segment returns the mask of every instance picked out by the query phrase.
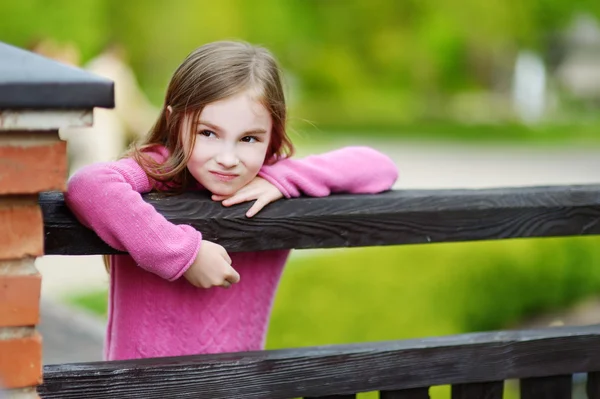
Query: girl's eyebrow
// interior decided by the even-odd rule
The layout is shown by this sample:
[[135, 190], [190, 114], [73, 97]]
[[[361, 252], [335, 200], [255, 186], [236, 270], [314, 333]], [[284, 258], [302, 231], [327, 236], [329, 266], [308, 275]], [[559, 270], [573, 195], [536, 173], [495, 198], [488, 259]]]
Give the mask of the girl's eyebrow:
[[[220, 132], [224, 129], [222, 129], [218, 126], [211, 123], [203, 120], [198, 120], [199, 125], [204, 125], [218, 132]], [[268, 132], [264, 129], [260, 128], [254, 128], [256, 129], [251, 129], [243, 133], [243, 135], [248, 135], [253, 134], [257, 135], [261, 134], [265, 134]]]

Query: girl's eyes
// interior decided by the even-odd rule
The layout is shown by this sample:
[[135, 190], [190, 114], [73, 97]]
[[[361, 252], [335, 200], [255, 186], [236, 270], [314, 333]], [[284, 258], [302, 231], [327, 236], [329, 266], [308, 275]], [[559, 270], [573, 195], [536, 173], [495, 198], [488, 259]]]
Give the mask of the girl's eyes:
[[198, 133], [206, 137], [209, 137], [216, 136], [216, 135], [213, 131], [207, 130], [202, 130]]
[[255, 136], [246, 136], [241, 139], [243, 142], [254, 143], [259, 141], [257, 137]]
[[[198, 132], [201, 135], [210, 138], [217, 137], [215, 132], [208, 130], [205, 129]], [[241, 139], [242, 142], [251, 143], [255, 143], [259, 141], [259, 139], [255, 136], [246, 136]]]

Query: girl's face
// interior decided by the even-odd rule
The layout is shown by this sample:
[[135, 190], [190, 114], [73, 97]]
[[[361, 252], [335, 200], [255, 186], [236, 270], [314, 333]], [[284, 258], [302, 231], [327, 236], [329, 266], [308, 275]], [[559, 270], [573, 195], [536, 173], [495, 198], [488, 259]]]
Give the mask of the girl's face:
[[201, 112], [198, 123], [196, 132], [188, 132], [197, 135], [187, 167], [191, 174], [201, 185], [214, 194], [229, 196], [235, 193], [256, 177], [265, 160], [271, 137], [272, 125], [272, 119], [268, 111], [256, 98], [253, 91], [246, 91], [228, 98], [208, 104]]

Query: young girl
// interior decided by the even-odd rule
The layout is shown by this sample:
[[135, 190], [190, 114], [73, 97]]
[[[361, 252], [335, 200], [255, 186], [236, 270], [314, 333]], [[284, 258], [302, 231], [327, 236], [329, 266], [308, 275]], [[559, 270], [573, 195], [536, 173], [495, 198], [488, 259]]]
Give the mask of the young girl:
[[228, 254], [222, 246], [202, 239], [202, 234], [190, 226], [172, 224], [142, 199], [141, 194], [156, 190], [175, 192], [186, 190], [209, 190], [213, 199], [227, 206], [255, 200], [246, 217], [252, 217], [271, 201], [303, 195], [319, 197], [335, 192], [376, 193], [390, 189], [397, 178], [396, 166], [387, 156], [367, 147], [349, 147], [300, 160], [290, 159], [294, 148], [286, 134], [286, 110], [279, 69], [273, 56], [265, 49], [238, 42], [216, 42], [199, 47], [183, 61], [172, 77], [159, 118], [142, 146], [133, 148], [126, 157], [115, 162], [95, 164], [81, 168], [69, 181], [66, 203], [82, 223], [92, 229], [109, 245], [129, 254], [110, 256], [110, 288], [107, 333], [104, 358], [110, 360], [256, 350], [263, 349], [272, 302], [289, 250]]

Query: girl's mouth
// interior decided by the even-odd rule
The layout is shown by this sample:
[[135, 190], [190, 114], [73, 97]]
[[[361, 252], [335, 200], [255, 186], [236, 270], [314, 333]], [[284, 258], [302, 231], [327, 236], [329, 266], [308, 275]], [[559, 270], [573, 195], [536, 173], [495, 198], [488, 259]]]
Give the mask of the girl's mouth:
[[235, 174], [223, 173], [212, 171], [210, 173], [219, 180], [224, 181], [230, 181], [239, 176]]

